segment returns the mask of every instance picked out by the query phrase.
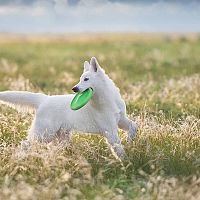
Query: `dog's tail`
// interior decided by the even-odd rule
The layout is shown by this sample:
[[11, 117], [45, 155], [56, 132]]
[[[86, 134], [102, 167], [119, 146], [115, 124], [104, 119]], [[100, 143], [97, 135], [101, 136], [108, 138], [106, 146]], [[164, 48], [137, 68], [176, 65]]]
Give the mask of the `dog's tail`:
[[26, 111], [30, 110], [30, 108], [33, 109], [37, 109], [42, 102], [45, 101], [45, 100], [48, 96], [44, 94], [38, 93], [33, 93], [25, 91], [3, 91], [5, 92], [0, 92], [0, 102], [1, 102], [9, 106], [17, 108], [21, 110]]

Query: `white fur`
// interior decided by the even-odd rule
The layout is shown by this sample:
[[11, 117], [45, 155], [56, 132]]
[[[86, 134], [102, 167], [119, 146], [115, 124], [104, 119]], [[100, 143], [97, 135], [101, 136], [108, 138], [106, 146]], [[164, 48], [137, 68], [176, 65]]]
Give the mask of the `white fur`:
[[[12, 91], [0, 92], [0, 100], [9, 105], [15, 105], [23, 107], [32, 107], [36, 109], [36, 113], [27, 137], [27, 140], [22, 143], [22, 148], [25, 149], [35, 140], [41, 141], [50, 142], [56, 137], [58, 137], [63, 145], [64, 144], [68, 143], [70, 133], [74, 131], [100, 134], [107, 138], [107, 140], [113, 151], [119, 158], [123, 158], [125, 154], [118, 134], [118, 127], [126, 131], [128, 131], [127, 142], [131, 142], [136, 133], [136, 124], [126, 116], [126, 106], [122, 98], [118, 89], [110, 78], [106, 75], [104, 71], [99, 65], [95, 57], [90, 60], [90, 64], [86, 61], [84, 64], [84, 72], [80, 78], [80, 82], [76, 85], [80, 91], [83, 91], [90, 87], [93, 87], [93, 97], [84, 107], [76, 111], [71, 110], [70, 103], [74, 96], [74, 94], [68, 95], [62, 95], [48, 96], [43, 94], [26, 92]], [[85, 77], [90, 79], [88, 81], [84, 81]]]

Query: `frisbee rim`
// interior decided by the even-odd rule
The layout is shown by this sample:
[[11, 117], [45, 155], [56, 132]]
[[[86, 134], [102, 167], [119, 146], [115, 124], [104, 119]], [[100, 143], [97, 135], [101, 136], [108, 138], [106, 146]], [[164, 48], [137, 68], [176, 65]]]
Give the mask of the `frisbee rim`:
[[[72, 110], [78, 110], [83, 107], [89, 102], [93, 95], [93, 89], [90, 87], [88, 88], [82, 92], [80, 92], [76, 93], [73, 99], [71, 100], [70, 107]], [[81, 96], [86, 92], [88, 92], [86, 99], [86, 100], [84, 99], [82, 103], [79, 99], [81, 98]]]

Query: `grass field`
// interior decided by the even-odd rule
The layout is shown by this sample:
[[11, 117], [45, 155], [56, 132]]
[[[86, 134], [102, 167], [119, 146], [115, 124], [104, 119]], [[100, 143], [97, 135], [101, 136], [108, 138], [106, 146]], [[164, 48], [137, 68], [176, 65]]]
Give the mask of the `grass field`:
[[76, 35], [50, 36], [46, 38], [45, 35], [36, 36], [0, 35], [0, 90], [17, 90], [40, 91], [50, 94], [60, 94], [71, 93], [71, 87], [78, 81], [83, 69], [83, 62], [94, 56], [98, 57], [99, 62], [120, 89], [126, 103], [129, 116], [139, 124], [138, 134], [130, 147], [125, 144], [125, 132], [119, 131], [128, 157], [122, 164], [116, 160], [112, 155], [103, 138], [99, 136], [75, 134], [72, 139], [72, 143], [65, 150], [60, 150], [53, 144], [34, 144], [24, 160], [15, 159], [15, 152], [21, 141], [25, 138], [34, 114], [20, 113], [1, 104], [0, 109], [0, 199], [93, 199], [97, 200], [104, 199], [122, 200], [127, 199], [147, 199], [155, 200], [159, 199], [194, 200], [200, 199], [200, 40], [198, 35], [189, 35], [183, 36], [179, 35], [145, 34], [107, 34], [86, 35]]

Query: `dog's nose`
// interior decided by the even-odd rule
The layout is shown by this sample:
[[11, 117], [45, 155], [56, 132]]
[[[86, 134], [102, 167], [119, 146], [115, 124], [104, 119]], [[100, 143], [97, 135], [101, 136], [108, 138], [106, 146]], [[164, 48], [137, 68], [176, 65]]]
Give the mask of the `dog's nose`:
[[75, 86], [71, 89], [75, 92], [78, 92], [79, 90], [80, 89], [76, 86]]

